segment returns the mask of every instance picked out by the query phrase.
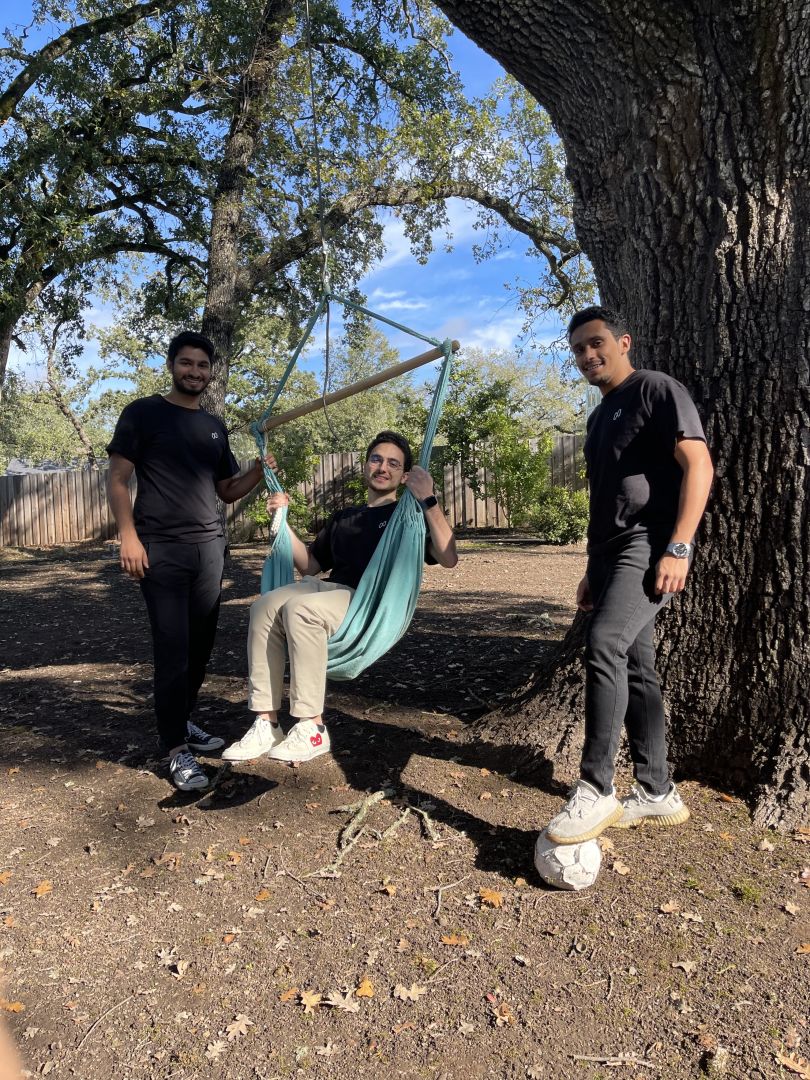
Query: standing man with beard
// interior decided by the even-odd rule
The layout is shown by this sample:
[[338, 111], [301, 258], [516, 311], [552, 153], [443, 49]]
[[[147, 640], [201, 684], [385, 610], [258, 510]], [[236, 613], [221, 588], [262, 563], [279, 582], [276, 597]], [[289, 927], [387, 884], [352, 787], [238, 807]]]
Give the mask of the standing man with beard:
[[[703, 514], [714, 473], [700, 418], [685, 386], [659, 371], [636, 370], [630, 361], [631, 335], [621, 314], [596, 305], [577, 312], [569, 322], [568, 337], [576, 365], [590, 385], [598, 387], [603, 399], [589, 418], [585, 448], [590, 494], [587, 573], [577, 588], [577, 607], [592, 612], [586, 635], [585, 737], [580, 779], [562, 810], [551, 821], [545, 833], [554, 844], [576, 844], [597, 836], [608, 826], [679, 825], [690, 815], [669, 775], [664, 706], [655, 667], [654, 624], [657, 613], [685, 586], [691, 563], [693, 538]], [[623, 725], [626, 729], [636, 782], [630, 795], [618, 801], [613, 784], [615, 758]]]
[[[192, 753], [219, 750], [225, 740], [208, 734], [190, 721], [214, 642], [217, 627], [226, 541], [216, 499], [232, 504], [247, 494], [264, 478], [260, 461], [242, 475], [230, 448], [226, 429], [220, 420], [200, 407], [200, 397], [211, 381], [215, 350], [212, 342], [202, 334], [186, 330], [170, 341], [167, 358], [173, 389], [164, 396], [158, 394], [131, 402], [122, 412], [107, 451], [109, 455], [108, 496], [121, 538], [120, 567], [140, 582], [151, 625], [154, 654], [154, 702], [160, 741], [169, 755], [169, 771], [172, 784], [183, 792], [207, 788], [208, 780]], [[134, 509], [130, 503], [129, 482], [134, 470], [138, 482]]]
[[[404, 483], [421, 505], [427, 528], [426, 561], [450, 568], [457, 564], [456, 540], [436, 497], [432, 478], [426, 470], [412, 463], [412, 452], [406, 440], [396, 432], [379, 432], [366, 450], [363, 476], [367, 491], [366, 504], [337, 511], [308, 547], [290, 529], [294, 563], [303, 580], [265, 593], [252, 605], [248, 641], [249, 681], [249, 709], [257, 714], [247, 733], [222, 753], [226, 761], [247, 761], [266, 754], [273, 759], [288, 762], [305, 762], [330, 751], [330, 739], [322, 718], [326, 687], [328, 638], [338, 629], [348, 610], [350, 601], [396, 507], [398, 487]], [[290, 667], [290, 713], [295, 722], [286, 738], [278, 722], [287, 653]], [[285, 492], [267, 498], [270, 513], [289, 502]], [[328, 581], [316, 576], [330, 569]]]

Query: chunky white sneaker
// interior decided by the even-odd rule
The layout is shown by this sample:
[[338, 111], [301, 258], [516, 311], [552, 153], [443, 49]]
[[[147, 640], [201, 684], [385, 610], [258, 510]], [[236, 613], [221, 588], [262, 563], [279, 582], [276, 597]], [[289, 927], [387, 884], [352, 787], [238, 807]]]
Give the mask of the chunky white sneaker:
[[590, 783], [580, 779], [571, 792], [567, 802], [560, 813], [553, 818], [547, 827], [546, 834], [549, 840], [557, 844], [577, 844], [596, 837], [622, 817], [623, 811], [622, 804], [616, 799], [615, 792], [603, 797]]
[[224, 750], [221, 756], [223, 760], [232, 761], [246, 761], [255, 759], [265, 754], [284, 741], [285, 737], [281, 726], [261, 717], [257, 717], [245, 735]]
[[190, 721], [187, 721], [187, 737], [186, 742], [189, 748], [194, 751], [200, 753], [209, 753], [221, 749], [225, 744], [224, 739], [209, 734]]
[[614, 825], [620, 828], [634, 828], [648, 823], [655, 826], [672, 826], [684, 823], [690, 816], [690, 812], [683, 802], [673, 782], [669, 789], [662, 797], [651, 797], [640, 784], [633, 785], [630, 795], [622, 799], [623, 815]]
[[306, 719], [298, 721], [290, 731], [285, 740], [270, 750], [268, 755], [271, 759], [289, 762], [304, 762], [326, 753], [330, 752], [330, 738], [328, 733], [325, 729], [321, 730], [313, 720]]
[[206, 789], [209, 785], [209, 779], [191, 753], [187, 751], [180, 751], [170, 760], [169, 771], [171, 781], [176, 788], [181, 791], [190, 791]]

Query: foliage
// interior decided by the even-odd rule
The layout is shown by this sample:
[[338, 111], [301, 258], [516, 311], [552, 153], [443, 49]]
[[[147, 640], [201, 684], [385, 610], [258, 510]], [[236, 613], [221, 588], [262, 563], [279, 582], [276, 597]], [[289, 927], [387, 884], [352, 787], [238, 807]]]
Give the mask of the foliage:
[[537, 504], [528, 516], [528, 524], [532, 531], [551, 543], [568, 544], [578, 543], [586, 536], [589, 515], [587, 490], [572, 491], [558, 486], [552, 486], [540, 494]]
[[[549, 492], [551, 444], [550, 421], [562, 411], [574, 415], [574, 394], [581, 396], [581, 391], [568, 388], [569, 400], [558, 402], [552, 410], [549, 406], [548, 386], [542, 378], [527, 379], [526, 373], [502, 356], [476, 356], [459, 362], [452, 373], [450, 388], [439, 430], [447, 442], [433, 467], [435, 480], [439, 480], [439, 470], [448, 464], [456, 464], [478, 498], [496, 500], [505, 510], [512, 527], [520, 528], [529, 524], [535, 509]], [[559, 372], [551, 371], [551, 386], [559, 387]]]

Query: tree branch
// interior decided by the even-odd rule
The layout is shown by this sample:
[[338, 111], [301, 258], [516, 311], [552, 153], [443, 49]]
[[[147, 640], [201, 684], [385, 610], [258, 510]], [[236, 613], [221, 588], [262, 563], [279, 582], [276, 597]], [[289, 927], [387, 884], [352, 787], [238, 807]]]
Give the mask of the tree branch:
[[179, 5], [180, 0], [146, 0], [141, 4], [136, 4], [120, 12], [75, 26], [50, 42], [31, 57], [26, 65], [0, 97], [0, 125], [4, 124], [13, 114], [23, 97], [45, 70], [49, 64], [79, 45], [114, 31], [126, 28], [159, 10], [170, 10]]

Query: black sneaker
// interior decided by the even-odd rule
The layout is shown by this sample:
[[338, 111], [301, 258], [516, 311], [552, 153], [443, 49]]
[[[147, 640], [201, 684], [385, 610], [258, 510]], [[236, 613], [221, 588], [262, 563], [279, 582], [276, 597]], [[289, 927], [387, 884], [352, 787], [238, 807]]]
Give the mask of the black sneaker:
[[187, 751], [180, 751], [170, 760], [169, 771], [171, 781], [176, 788], [181, 791], [188, 791], [203, 790], [209, 786], [209, 781], [207, 775], [201, 768], [191, 753]]
[[225, 744], [225, 740], [220, 737], [212, 736], [190, 721], [187, 724], [187, 737], [186, 742], [189, 748], [198, 753], [209, 753], [213, 751], [220, 750]]

